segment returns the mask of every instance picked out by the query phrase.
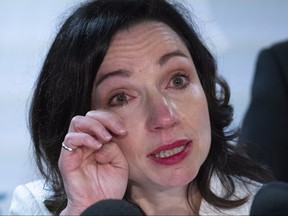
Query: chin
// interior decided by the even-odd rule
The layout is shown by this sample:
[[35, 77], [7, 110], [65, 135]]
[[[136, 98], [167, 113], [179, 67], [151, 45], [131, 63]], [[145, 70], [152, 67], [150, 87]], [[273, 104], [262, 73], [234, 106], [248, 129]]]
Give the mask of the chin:
[[170, 176], [165, 178], [165, 182], [163, 182], [163, 186], [164, 185], [172, 187], [186, 186], [196, 178], [198, 172], [191, 172], [191, 171], [188, 173], [174, 173]]

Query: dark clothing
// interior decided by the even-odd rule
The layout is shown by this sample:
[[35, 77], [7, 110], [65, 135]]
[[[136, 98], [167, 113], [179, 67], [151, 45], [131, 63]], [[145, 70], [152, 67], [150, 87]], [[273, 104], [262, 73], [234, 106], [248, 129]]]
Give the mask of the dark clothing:
[[273, 173], [278, 181], [288, 181], [288, 41], [279, 43], [267, 49], [262, 50], [259, 55], [256, 67], [252, 89], [251, 103], [244, 118], [240, 139], [247, 142], [247, 153], [253, 158], [271, 167]]

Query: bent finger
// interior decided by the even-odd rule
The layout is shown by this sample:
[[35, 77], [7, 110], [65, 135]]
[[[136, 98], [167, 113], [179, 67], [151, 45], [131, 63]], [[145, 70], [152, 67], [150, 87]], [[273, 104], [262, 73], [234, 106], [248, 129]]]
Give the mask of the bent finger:
[[97, 151], [96, 154], [97, 161], [98, 161], [103, 164], [105, 164], [109, 163], [118, 166], [116, 165], [122, 164], [121, 167], [124, 166], [124, 167], [128, 166], [126, 159], [124, 155], [117, 144], [113, 142], [108, 142], [100, 149], [102, 150]]
[[[102, 147], [102, 143], [100, 142], [92, 136], [86, 133], [78, 132], [69, 132], [65, 137], [64, 142], [63, 140], [62, 146], [64, 149], [65, 150], [72, 152], [76, 150], [78, 147], [82, 147], [84, 146], [90, 149], [97, 150], [101, 148]], [[67, 147], [68, 149], [64, 148]]]
[[109, 141], [112, 139], [112, 135], [111, 135], [106, 127], [99, 121], [95, 119], [85, 116], [75, 116], [71, 121], [69, 128], [69, 131], [72, 132], [81, 132], [89, 134], [92, 136], [93, 136], [99, 140], [101, 142]]
[[108, 130], [117, 135], [124, 135], [126, 132], [126, 128], [121, 118], [115, 113], [106, 111], [107, 110], [94, 110], [87, 112], [86, 116], [90, 118], [94, 119], [100, 122], [105, 126]]

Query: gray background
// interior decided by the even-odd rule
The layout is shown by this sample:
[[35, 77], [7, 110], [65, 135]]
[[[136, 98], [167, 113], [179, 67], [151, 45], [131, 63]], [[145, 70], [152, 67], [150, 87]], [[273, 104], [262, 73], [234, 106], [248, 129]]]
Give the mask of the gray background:
[[[27, 128], [27, 112], [31, 90], [46, 53], [60, 23], [67, 12], [67, 10], [80, 1], [72, 0], [0, 0], [0, 120], [0, 134], [1, 138], [0, 161], [0, 214], [7, 214], [12, 192], [17, 185], [38, 178], [32, 160], [29, 134]], [[240, 125], [248, 105], [256, 57], [259, 50], [274, 43], [288, 38], [288, 1], [283, 0], [187, 0], [192, 6], [191, 10], [195, 13], [194, 17], [199, 26], [199, 30], [210, 49], [217, 59], [219, 71], [229, 82], [232, 90], [232, 96], [231, 101], [235, 109], [235, 116], [234, 125]]]

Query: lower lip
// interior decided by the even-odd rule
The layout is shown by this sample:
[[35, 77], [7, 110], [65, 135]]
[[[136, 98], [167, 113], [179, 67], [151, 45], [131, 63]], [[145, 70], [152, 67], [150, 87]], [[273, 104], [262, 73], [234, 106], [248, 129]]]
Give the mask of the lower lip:
[[184, 149], [180, 152], [176, 154], [169, 157], [161, 158], [157, 158], [153, 156], [150, 157], [152, 160], [158, 164], [163, 165], [173, 165], [178, 163], [185, 159], [188, 155], [190, 151], [191, 142], [190, 144], [190, 142], [186, 144]]

